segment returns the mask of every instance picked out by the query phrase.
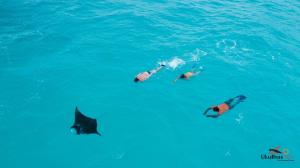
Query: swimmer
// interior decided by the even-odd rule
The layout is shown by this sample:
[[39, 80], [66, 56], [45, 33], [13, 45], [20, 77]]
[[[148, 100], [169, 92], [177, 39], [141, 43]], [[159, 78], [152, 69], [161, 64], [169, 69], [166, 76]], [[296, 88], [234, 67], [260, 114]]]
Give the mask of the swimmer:
[[201, 72], [195, 72], [195, 69], [191, 70], [193, 71], [189, 71], [187, 72], [182, 74], [174, 80], [174, 84], [177, 80], [181, 79], [188, 80], [192, 77], [197, 75]]
[[151, 77], [151, 76], [159, 71], [164, 67], [165, 67], [165, 64], [163, 63], [161, 64], [160, 65], [160, 66], [155, 69], [151, 70], [152, 71], [148, 71], [141, 73], [140, 73], [135, 77], [134, 82], [142, 82], [146, 80]]
[[[219, 105], [210, 107], [202, 114], [205, 115], [207, 117], [209, 117], [216, 118], [220, 116], [229, 110], [230, 110], [235, 107], [235, 106], [241, 102], [243, 102], [246, 98], [246, 96], [242, 95], [238, 95], [240, 96], [237, 96], [228, 100], [225, 102]], [[211, 110], [212, 110], [218, 114], [206, 114]]]

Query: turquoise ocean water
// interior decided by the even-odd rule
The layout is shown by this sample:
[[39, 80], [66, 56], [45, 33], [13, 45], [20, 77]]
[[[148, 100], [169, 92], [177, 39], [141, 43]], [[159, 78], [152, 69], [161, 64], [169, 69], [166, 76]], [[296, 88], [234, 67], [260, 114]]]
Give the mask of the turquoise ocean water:
[[[12, 0], [8, 1], [1, 0], [0, 5], [0, 82], [0, 168], [21, 167], [38, 168], [42, 167], [103, 168], [171, 168], [228, 167], [234, 168], [273, 167], [295, 168], [300, 166], [300, 115], [299, 111], [300, 91], [300, 2], [296, 0], [242, 0], [224, 1], [214, 0], [166, 1], [162, 0], [148, 1], [126, 0]], [[74, 112], [76, 104], [84, 114], [98, 119], [99, 127], [102, 136], [90, 135], [77, 136], [68, 131], [74, 120]], [[247, 95], [247, 100], [217, 119], [207, 118], [201, 114], [207, 107], [220, 103], [239, 94]], [[136, 74], [157, 67], [159, 61], [170, 61], [176, 58], [186, 62], [175, 69], [169, 67], [154, 75], [146, 82], [137, 84], [132, 81]], [[288, 148], [295, 161], [291, 162], [281, 162], [274, 160], [261, 160], [261, 154], [268, 154], [268, 149], [277, 146]], [[203, 73], [187, 81], [172, 82], [178, 75], [190, 69], [195, 65], [204, 69]]]

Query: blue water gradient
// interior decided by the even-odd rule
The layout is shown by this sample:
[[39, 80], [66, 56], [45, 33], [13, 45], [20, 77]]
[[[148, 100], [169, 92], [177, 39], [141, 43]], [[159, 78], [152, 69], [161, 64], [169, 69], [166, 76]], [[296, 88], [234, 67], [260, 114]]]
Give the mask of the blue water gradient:
[[[299, 167], [300, 153], [299, 103], [300, 99], [300, 2], [296, 0], [236, 0], [230, 1], [208, 0], [169, 1], [161, 0], [150, 1], [124, 0], [9, 0], [0, 2], [0, 100], [0, 168], [22, 167], [39, 168], [68, 167], [77, 168], [167, 168], [229, 167], [233, 168], [274, 167], [294, 168]], [[74, 111], [76, 104], [84, 114], [98, 119], [101, 137], [90, 135], [77, 136], [68, 131], [74, 120]], [[246, 95], [247, 99], [225, 115], [215, 119], [203, 117], [202, 113], [208, 107], [222, 102], [240, 94]], [[156, 67], [159, 61], [169, 61], [176, 57], [184, 60], [185, 64], [175, 69], [167, 68], [152, 76], [148, 81], [138, 84], [133, 83], [133, 79], [136, 74]], [[277, 146], [288, 149], [295, 162], [280, 162], [273, 160], [261, 160], [261, 154], [268, 154], [268, 149]], [[203, 67], [204, 72], [188, 81], [171, 82], [180, 74], [191, 69], [194, 64]], [[195, 54], [201, 60], [191, 61]]]

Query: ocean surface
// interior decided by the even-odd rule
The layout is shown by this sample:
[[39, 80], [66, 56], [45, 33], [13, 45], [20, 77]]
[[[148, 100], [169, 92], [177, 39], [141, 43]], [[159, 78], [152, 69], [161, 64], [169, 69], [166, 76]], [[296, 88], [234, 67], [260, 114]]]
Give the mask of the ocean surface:
[[[0, 0], [0, 168], [7, 168], [49, 168], [60, 167], [83, 168], [216, 168], [222, 167], [239, 168], [267, 167], [300, 168], [300, 155], [300, 18], [300, 0], [234, 0], [230, 1], [212, 0], [159, 0], [149, 1], [127, 0]], [[73, 135], [69, 128], [73, 124], [75, 105], [86, 115], [98, 120], [98, 129], [102, 135]], [[219, 118], [207, 118], [201, 114], [210, 106], [219, 104], [240, 94], [247, 96], [246, 100]], [[294, 161], [263, 160], [261, 154], [269, 154], [269, 149], [277, 147], [287, 148]], [[134, 83], [133, 79], [137, 74], [157, 67], [163, 60], [169, 65], [143, 83]], [[194, 68], [199, 69], [201, 73], [187, 81], [179, 80], [174, 85], [173, 80], [181, 74]]]

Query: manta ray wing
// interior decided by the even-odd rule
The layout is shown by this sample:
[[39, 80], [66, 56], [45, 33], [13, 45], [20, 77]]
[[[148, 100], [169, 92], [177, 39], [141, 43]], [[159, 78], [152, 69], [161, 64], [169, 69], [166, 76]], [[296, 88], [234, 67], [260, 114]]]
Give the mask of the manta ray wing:
[[96, 134], [101, 135], [97, 130], [97, 120], [86, 116], [81, 113], [77, 107], [76, 106], [75, 113], [75, 121], [73, 126], [71, 127], [74, 128], [75, 128], [78, 134]]
[[83, 124], [83, 125], [92, 121], [93, 120], [95, 120], [82, 114], [76, 106], [75, 113], [75, 123], [73, 124], [81, 124], [79, 125]]

